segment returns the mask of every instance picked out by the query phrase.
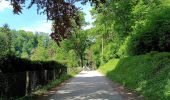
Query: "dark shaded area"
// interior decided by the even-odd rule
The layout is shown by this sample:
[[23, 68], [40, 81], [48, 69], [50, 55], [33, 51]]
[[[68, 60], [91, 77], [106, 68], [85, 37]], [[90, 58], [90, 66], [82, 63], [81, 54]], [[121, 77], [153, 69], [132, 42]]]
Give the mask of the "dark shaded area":
[[4, 98], [5, 96], [5, 98], [9, 98], [9, 99], [13, 97], [15, 97], [24, 96], [26, 93], [26, 74], [24, 71], [23, 73], [19, 73], [7, 74], [0, 74], [0, 96]]
[[0, 68], [3, 73], [11, 73], [18, 72], [31, 71], [46, 70], [48, 70], [60, 68], [65, 68], [66, 66], [55, 61], [32, 61], [27, 59], [23, 59], [15, 56], [6, 56], [8, 57], [1, 58], [0, 64]]
[[67, 72], [67, 68], [66, 66], [54, 61], [31, 61], [26, 59], [16, 58], [18, 57], [8, 56], [10, 57], [3, 58], [1, 59], [0, 70], [1, 70], [0, 75], [0, 97], [7, 98], [7, 100], [13, 98], [25, 96], [27, 94], [29, 94], [38, 88], [38, 87], [46, 85], [50, 82], [55, 79], [59, 79], [61, 75], [66, 74]]
[[164, 52], [170, 52], [170, 19], [170, 7], [168, 6], [164, 6], [166, 7], [159, 7], [156, 9], [155, 9], [148, 14], [148, 19], [147, 17], [148, 22], [143, 26], [136, 31], [136, 33], [131, 36], [127, 41], [127, 45], [126, 47], [128, 55], [139, 55], [148, 53], [153, 51]]

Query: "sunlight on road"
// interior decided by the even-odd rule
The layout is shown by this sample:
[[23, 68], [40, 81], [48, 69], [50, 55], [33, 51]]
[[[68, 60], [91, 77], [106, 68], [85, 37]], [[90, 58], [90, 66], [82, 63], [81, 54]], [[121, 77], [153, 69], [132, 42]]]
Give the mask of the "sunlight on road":
[[81, 73], [76, 76], [77, 77], [91, 77], [102, 76], [104, 75], [97, 73], [99, 72], [93, 71], [82, 71]]
[[114, 91], [114, 90], [108, 81], [103, 75], [96, 71], [83, 71], [79, 74], [64, 86], [62, 88], [57, 91], [56, 91], [55, 95], [54, 95], [50, 98], [47, 100], [124, 100], [123, 98], [118, 92]]

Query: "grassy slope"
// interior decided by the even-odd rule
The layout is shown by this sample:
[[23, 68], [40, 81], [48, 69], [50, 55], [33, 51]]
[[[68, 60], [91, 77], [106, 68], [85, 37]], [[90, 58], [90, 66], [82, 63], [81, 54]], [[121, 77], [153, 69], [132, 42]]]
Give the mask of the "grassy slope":
[[150, 100], [170, 100], [170, 53], [151, 53], [149, 54], [143, 55], [118, 59], [111, 60], [107, 63], [99, 68], [99, 71], [107, 75], [110, 79], [118, 82], [122, 84], [126, 87], [133, 90], [137, 91], [145, 97], [145, 99]]

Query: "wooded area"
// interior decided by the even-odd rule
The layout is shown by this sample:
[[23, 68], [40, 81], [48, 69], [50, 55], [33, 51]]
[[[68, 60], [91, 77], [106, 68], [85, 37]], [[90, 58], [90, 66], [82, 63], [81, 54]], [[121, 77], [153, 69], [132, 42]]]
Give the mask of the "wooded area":
[[[28, 38], [24, 41], [20, 43], [24, 43], [25, 42], [29, 44], [24, 44], [23, 51], [21, 47], [15, 47], [14, 51], [17, 50], [18, 54], [16, 55], [21, 56], [21, 51], [23, 52], [22, 57], [24, 56], [33, 59], [37, 59], [38, 54], [41, 53], [45, 56], [46, 59], [54, 59], [54, 52], [58, 49], [58, 53], [63, 48], [62, 54], [65, 50], [67, 52], [72, 52], [71, 55], [76, 55], [80, 60], [85, 59], [85, 55], [83, 53], [90, 51], [93, 51], [93, 60], [98, 66], [103, 63], [106, 63], [109, 59], [113, 58], [117, 58], [130, 56], [143, 54], [148, 53], [153, 51], [162, 52], [169, 52], [170, 43], [169, 40], [169, 15], [170, 5], [169, 0], [137, 0], [136, 1], [132, 0], [123, 1], [123, 0], [118, 1], [112, 0], [114, 1], [109, 1], [97, 4], [95, 5], [101, 5], [96, 8], [95, 6], [91, 12], [92, 15], [95, 20], [93, 23], [93, 28], [87, 30], [83, 30], [78, 27], [77, 28], [77, 24], [73, 23], [72, 34], [68, 35], [67, 39], [60, 42], [61, 48], [56, 48], [54, 42], [50, 40], [49, 36], [43, 36], [39, 35], [41, 34], [29, 35], [30, 41], [28, 42]], [[84, 19], [84, 14], [79, 11], [78, 14], [81, 28], [87, 24]], [[50, 53], [50, 55], [45, 55], [47, 49], [43, 50], [43, 48], [48, 48]], [[56, 60], [70, 61], [61, 57]], [[40, 43], [40, 39], [46, 42]], [[39, 59], [43, 60], [40, 55]], [[7, 37], [11, 39], [11, 35]], [[83, 60], [78, 63], [83, 63]], [[38, 53], [32, 53], [33, 51]], [[29, 47], [29, 49], [25, 49]], [[73, 57], [74, 59], [77, 57]], [[30, 50], [35, 49], [32, 51]], [[37, 38], [38, 36], [39, 40]]]
[[[135, 62], [129, 64], [136, 64], [137, 62], [142, 65], [146, 62], [151, 66], [155, 65], [155, 67], [147, 67], [144, 72], [149, 73], [149, 76], [156, 75], [160, 76], [166, 73], [160, 74], [164, 68], [168, 68], [170, 63], [169, 61], [170, 57], [165, 55], [170, 52], [170, 0], [112, 0], [96, 2], [92, 0], [85, 0], [85, 2], [89, 1], [93, 3], [92, 7], [91, 14], [95, 20], [92, 28], [87, 30], [83, 30], [83, 26], [88, 25], [84, 18], [85, 14], [77, 9], [76, 11], [76, 15], [65, 12], [68, 7], [62, 9], [63, 12], [60, 14], [61, 19], [55, 16], [50, 17], [52, 13], [46, 13], [50, 20], [54, 21], [53, 24], [54, 33], [51, 34], [51, 37], [45, 33], [39, 32], [35, 33], [29, 32], [22, 30], [17, 31], [15, 30], [11, 30], [7, 24], [6, 24], [0, 28], [0, 53], [1, 65], [3, 65], [3, 61], [8, 61], [8, 58], [13, 57], [13, 58], [18, 57], [18, 58], [27, 59], [31, 61], [50, 61], [52, 60], [68, 67], [80, 67], [87, 66], [92, 69], [96, 69], [115, 59], [120, 59], [120, 65], [125, 66], [122, 70], [126, 70], [126, 67], [131, 66], [123, 59], [130, 59]], [[134, 90], [135, 89], [148, 98], [150, 93], [143, 90], [139, 90], [132, 86], [134, 81], [122, 81], [123, 77], [122, 79], [115, 79], [119, 82], [123, 84], [128, 86]], [[159, 95], [158, 98], [165, 100], [169, 98], [168, 89], [165, 94]], [[51, 3], [55, 5], [54, 7], [47, 9], [49, 12], [57, 6], [58, 2], [54, 0], [51, 0]], [[39, 10], [42, 6], [44, 7], [43, 3], [39, 5], [40, 2], [32, 2], [32, 4], [38, 4]], [[105, 74], [107, 74], [107, 70], [103, 70], [109, 68], [106, 64], [106, 67], [101, 67]], [[119, 72], [112, 76], [111, 72], [108, 74], [113, 77], [117, 75], [121, 76]], [[137, 57], [141, 62], [139, 62], [130, 58]], [[14, 0], [10, 0], [14, 3], [21, 1]], [[7, 66], [1, 66], [1, 71], [3, 71], [2, 69]], [[156, 93], [149, 98], [153, 99]], [[168, 82], [169, 78], [165, 78], [166, 82]], [[74, 3], [70, 3], [72, 8]], [[114, 66], [116, 60], [112, 63]], [[159, 63], [153, 62], [155, 61], [160, 61]], [[138, 68], [139, 64], [134, 67]], [[163, 85], [169, 86], [168, 83]], [[122, 58], [126, 63], [122, 62]], [[69, 20], [66, 19], [71, 16]], [[146, 79], [142, 77], [141, 80]], [[147, 80], [152, 81], [150, 78]], [[21, 7], [18, 4], [17, 7]], [[14, 8], [14, 11], [18, 8]], [[16, 11], [20, 13], [20, 10]], [[71, 18], [73, 22], [71, 24]], [[65, 24], [69, 22], [69, 25]], [[69, 28], [66, 31], [65, 28]], [[162, 52], [168, 52], [166, 53], [160, 53]], [[155, 56], [158, 58], [160, 59], [156, 59]], [[123, 71], [121, 70], [115, 70], [118, 71]], [[68, 2], [64, 2], [64, 4]], [[154, 56], [153, 58], [150, 56]], [[142, 57], [140, 59], [138, 57]], [[169, 74], [169, 72], [165, 74]], [[110, 69], [114, 70], [113, 68]]]

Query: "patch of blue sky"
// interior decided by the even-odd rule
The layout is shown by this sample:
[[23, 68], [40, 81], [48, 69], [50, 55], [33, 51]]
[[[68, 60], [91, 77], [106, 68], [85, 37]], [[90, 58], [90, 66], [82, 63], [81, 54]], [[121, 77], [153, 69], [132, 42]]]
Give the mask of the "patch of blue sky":
[[[31, 7], [33, 8], [27, 9], [25, 6], [22, 12], [23, 13], [19, 15], [13, 14], [12, 9], [12, 7], [8, 4], [10, 3], [4, 0], [0, 0], [0, 26], [1, 26], [6, 23], [10, 26], [11, 29], [22, 30], [37, 32], [36, 31], [48, 33], [52, 32], [51, 31], [51, 21], [47, 21], [47, 17], [46, 16], [42, 14], [43, 15], [38, 15], [37, 13], [36, 6]], [[91, 7], [89, 3], [83, 6], [79, 3], [76, 3], [76, 6], [81, 7], [83, 12], [86, 14], [85, 19], [87, 22], [91, 23], [93, 21], [89, 11], [91, 10]], [[92, 27], [92, 25], [91, 24], [85, 27], [84, 28], [84, 29], [88, 29]], [[26, 3], [26, 7], [28, 4], [29, 3]]]

